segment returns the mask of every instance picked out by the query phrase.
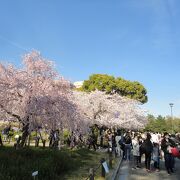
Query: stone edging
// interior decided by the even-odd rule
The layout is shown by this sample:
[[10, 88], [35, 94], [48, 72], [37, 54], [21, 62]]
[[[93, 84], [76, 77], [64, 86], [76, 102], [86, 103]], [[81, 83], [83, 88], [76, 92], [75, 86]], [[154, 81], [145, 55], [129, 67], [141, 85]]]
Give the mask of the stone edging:
[[119, 157], [120, 159], [117, 166], [112, 175], [111, 179], [114, 180], [115, 180], [120, 168], [121, 163], [123, 158], [121, 157], [123, 156]]

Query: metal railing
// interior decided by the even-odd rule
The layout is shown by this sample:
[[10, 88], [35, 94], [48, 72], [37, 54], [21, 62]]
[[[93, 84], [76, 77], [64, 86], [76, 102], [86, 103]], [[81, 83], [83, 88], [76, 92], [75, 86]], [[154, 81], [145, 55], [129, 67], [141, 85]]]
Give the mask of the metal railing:
[[95, 168], [90, 168], [89, 171], [89, 176], [84, 180], [94, 180], [96, 174], [99, 169], [101, 168], [101, 177], [105, 178], [106, 174], [105, 167], [104, 169], [103, 163], [108, 161], [104, 158], [102, 158], [99, 165]]
[[[101, 177], [104, 178], [106, 177], [106, 175], [109, 171], [109, 169], [112, 169], [113, 163], [112, 164], [113, 158], [113, 152], [108, 150], [108, 158], [104, 159], [106, 158], [102, 158], [99, 163], [97, 167], [95, 168], [90, 168], [89, 170], [89, 174], [87, 178], [84, 180], [94, 180], [95, 176], [96, 176], [99, 169], [101, 168]], [[116, 153], [115, 156], [116, 158]]]

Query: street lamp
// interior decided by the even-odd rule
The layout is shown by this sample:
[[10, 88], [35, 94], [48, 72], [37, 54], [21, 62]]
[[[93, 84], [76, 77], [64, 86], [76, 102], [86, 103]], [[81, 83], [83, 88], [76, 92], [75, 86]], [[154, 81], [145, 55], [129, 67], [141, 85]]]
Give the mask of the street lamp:
[[172, 109], [174, 105], [173, 103], [169, 103], [171, 110], [171, 119], [172, 131], [172, 135], [173, 133], [173, 114]]

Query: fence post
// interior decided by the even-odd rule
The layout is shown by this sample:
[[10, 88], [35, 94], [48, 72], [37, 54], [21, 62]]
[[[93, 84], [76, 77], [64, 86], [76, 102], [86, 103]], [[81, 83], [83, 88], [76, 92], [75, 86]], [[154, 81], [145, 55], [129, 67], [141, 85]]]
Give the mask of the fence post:
[[92, 168], [90, 168], [89, 173], [89, 178], [90, 176], [89, 180], [94, 180], [94, 169]]
[[102, 164], [103, 162], [104, 164], [105, 160], [103, 157], [101, 160], [101, 177], [104, 177], [105, 179], [105, 170]]

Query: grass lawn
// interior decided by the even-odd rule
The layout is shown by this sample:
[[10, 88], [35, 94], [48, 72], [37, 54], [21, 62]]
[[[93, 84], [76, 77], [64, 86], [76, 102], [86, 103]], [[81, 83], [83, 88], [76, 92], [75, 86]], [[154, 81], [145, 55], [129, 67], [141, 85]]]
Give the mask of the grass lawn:
[[[31, 175], [34, 171], [39, 170], [38, 180], [83, 180], [88, 176], [89, 168], [96, 168], [99, 164], [101, 158], [107, 158], [107, 153], [102, 153], [91, 151], [87, 149], [72, 150], [66, 149], [62, 149], [61, 151], [57, 150], [44, 149], [40, 148], [27, 148], [16, 150], [12, 147], [0, 147], [0, 180], [31, 180], [33, 179]], [[100, 174], [100, 168], [97, 173], [98, 177]]]

